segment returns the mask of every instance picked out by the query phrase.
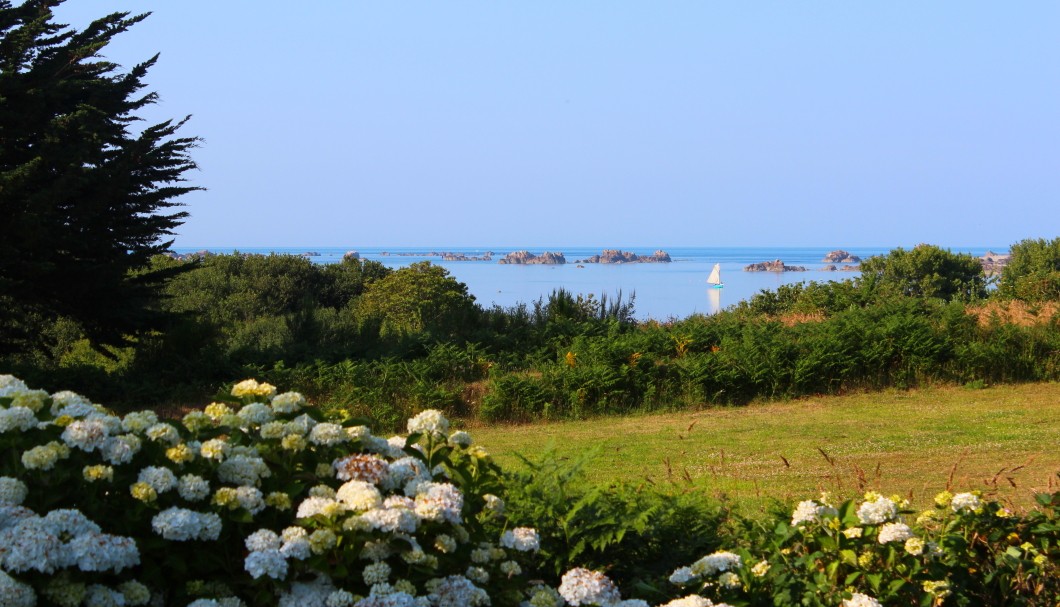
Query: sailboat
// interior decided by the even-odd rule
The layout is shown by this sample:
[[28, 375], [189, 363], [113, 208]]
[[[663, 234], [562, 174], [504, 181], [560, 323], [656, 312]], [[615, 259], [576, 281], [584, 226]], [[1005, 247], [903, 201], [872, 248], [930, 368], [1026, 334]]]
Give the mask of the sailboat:
[[724, 284], [721, 279], [720, 272], [720, 263], [716, 263], [713, 268], [707, 280], [709, 284], [713, 285], [712, 288], [716, 289], [720, 289], [724, 287]]

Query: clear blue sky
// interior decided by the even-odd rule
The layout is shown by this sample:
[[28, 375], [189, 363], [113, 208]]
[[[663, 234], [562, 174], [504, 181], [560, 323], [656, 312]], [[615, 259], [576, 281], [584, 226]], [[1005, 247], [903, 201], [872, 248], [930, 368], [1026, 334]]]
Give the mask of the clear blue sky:
[[311, 2], [68, 0], [58, 15], [75, 26], [112, 11], [154, 12], [104, 51], [105, 56], [128, 67], [160, 51], [162, 57], [146, 79], [163, 100], [147, 115], [152, 120], [193, 115], [184, 133], [203, 137], [193, 181], [209, 190], [184, 198], [191, 216], [179, 231], [176, 246], [715, 246], [910, 246], [923, 241], [948, 246], [1007, 245], [1024, 238], [1060, 236], [1060, 2], [680, 2], [315, 1]]

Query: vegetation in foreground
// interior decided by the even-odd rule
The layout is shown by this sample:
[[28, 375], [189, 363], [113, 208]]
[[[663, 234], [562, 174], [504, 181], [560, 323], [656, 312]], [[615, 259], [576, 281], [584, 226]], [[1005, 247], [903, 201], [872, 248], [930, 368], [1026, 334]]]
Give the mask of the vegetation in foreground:
[[431, 409], [408, 420], [406, 435], [383, 439], [355, 419], [329, 419], [300, 395], [249, 379], [233, 386], [230, 394], [172, 424], [148, 410], [118, 416], [74, 393], [33, 390], [11, 375], [0, 380], [0, 603], [11, 607], [105, 605], [401, 607], [526, 606], [675, 607], [723, 605], [1053, 605], [1060, 595], [1060, 493], [1038, 495], [1039, 508], [1022, 516], [976, 492], [940, 493], [929, 510], [914, 512], [902, 497], [869, 492], [857, 500], [839, 501], [825, 494], [773, 513], [766, 521], [743, 519], [716, 504], [651, 490], [592, 489], [577, 483], [577, 470], [550, 459], [507, 474], [465, 431], [450, 432], [448, 419]]

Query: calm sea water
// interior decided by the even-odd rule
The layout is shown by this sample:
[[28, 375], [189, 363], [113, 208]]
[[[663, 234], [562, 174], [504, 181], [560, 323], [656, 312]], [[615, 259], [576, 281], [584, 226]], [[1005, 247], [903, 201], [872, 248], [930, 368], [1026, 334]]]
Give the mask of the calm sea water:
[[[535, 301], [561, 286], [575, 293], [614, 296], [620, 292], [627, 297], [634, 293], [637, 318], [663, 320], [686, 317], [696, 313], [712, 313], [746, 299], [763, 290], [770, 290], [784, 284], [808, 281], [842, 280], [858, 276], [857, 272], [821, 270], [826, 264], [821, 260], [830, 248], [661, 248], [671, 254], [672, 263], [610, 264], [585, 264], [579, 268], [573, 261], [601, 253], [601, 249], [585, 247], [524, 248], [537, 255], [547, 250], [564, 253], [567, 265], [501, 265], [496, 261], [517, 248], [407, 248], [239, 248], [242, 253], [320, 254], [308, 258], [315, 263], [337, 263], [348, 250], [357, 250], [363, 259], [378, 261], [393, 269], [421, 261], [429, 261], [446, 269], [458, 280], [465, 283], [479, 304], [488, 307], [494, 304], [506, 307]], [[791, 266], [806, 266], [807, 272], [746, 272], [742, 269], [748, 264], [778, 259]], [[493, 261], [443, 261], [438, 257], [425, 254], [432, 252], [453, 252], [478, 257], [488, 251], [494, 252]], [[724, 289], [711, 289], [706, 279], [715, 263], [721, 264]], [[859, 248], [843, 249], [863, 258], [888, 252], [886, 248]], [[991, 247], [953, 249], [980, 257]], [[627, 248], [639, 255], [650, 255], [655, 248]], [[232, 253], [234, 248], [217, 247], [207, 249], [217, 253]], [[194, 252], [202, 248], [174, 248], [179, 253]], [[993, 247], [993, 251], [1005, 251], [1008, 247]]]

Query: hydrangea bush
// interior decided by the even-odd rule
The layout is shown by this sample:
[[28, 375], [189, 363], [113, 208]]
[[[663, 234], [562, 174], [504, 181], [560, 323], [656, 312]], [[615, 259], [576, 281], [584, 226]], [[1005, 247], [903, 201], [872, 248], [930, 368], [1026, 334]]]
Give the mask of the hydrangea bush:
[[[429, 409], [408, 420], [408, 435], [381, 438], [357, 419], [327, 420], [299, 395], [248, 379], [235, 385], [229, 395], [172, 423], [147, 410], [119, 417], [76, 393], [33, 390], [12, 376], [0, 375], [0, 605], [237, 607], [242, 605], [332, 607], [472, 607], [490, 605], [529, 607], [649, 607], [643, 598], [627, 598], [606, 572], [575, 567], [547, 586], [536, 574], [556, 569], [542, 560], [542, 533], [507, 523], [502, 472], [466, 432], [451, 432], [443, 414]], [[733, 605], [818, 605], [825, 606], [1025, 604], [1054, 606], [1060, 598], [1058, 557], [1060, 494], [1038, 496], [1042, 508], [1021, 518], [976, 493], [940, 494], [933, 510], [915, 514], [904, 501], [870, 492], [861, 500], [835, 504], [828, 496], [801, 502], [773, 526], [729, 537], [733, 545], [678, 568], [657, 589], [643, 584], [628, 590], [662, 607], [705, 607]]]
[[76, 393], [33, 390], [12, 376], [0, 376], [0, 604], [20, 607], [34, 605], [265, 605], [338, 607], [515, 605], [534, 596], [527, 579], [539, 538], [532, 528], [505, 528], [499, 469], [465, 432], [449, 433], [447, 420], [437, 411], [425, 411], [408, 421], [408, 436], [380, 438], [356, 420], [326, 421], [298, 393], [277, 394], [274, 387], [248, 379], [233, 386], [231, 398], [188, 413], [179, 423], [164, 421], [148, 410], [118, 417]]

